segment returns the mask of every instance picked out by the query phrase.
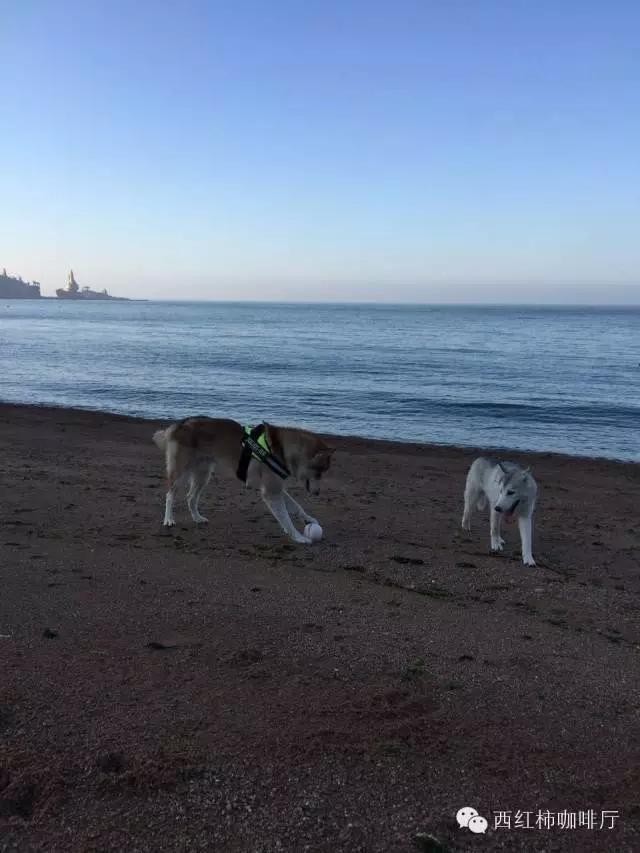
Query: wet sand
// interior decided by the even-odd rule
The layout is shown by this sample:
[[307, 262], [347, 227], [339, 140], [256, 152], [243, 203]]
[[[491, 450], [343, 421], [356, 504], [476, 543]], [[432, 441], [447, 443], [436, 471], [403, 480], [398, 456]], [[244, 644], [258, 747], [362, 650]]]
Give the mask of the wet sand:
[[[292, 489], [324, 525], [326, 540], [307, 548], [288, 543], [257, 497], [230, 479], [212, 482], [202, 502], [209, 526], [195, 529], [181, 504], [176, 529], [163, 530], [163, 463], [149, 436], [159, 424], [98, 413], [0, 405], [2, 515], [0, 615], [0, 851], [404, 851], [436, 849], [415, 838], [429, 832], [448, 850], [634, 851], [640, 849], [640, 532], [638, 524], [639, 465], [538, 454], [506, 453], [506, 458], [532, 465], [540, 490], [533, 547], [539, 567], [527, 570], [520, 562], [517, 529], [507, 528], [505, 554], [488, 553], [488, 517], [477, 515], [471, 536], [459, 529], [464, 476], [476, 451], [340, 438], [332, 474], [318, 499]], [[536, 828], [537, 812], [596, 811], [596, 828]], [[456, 827], [455, 811], [468, 804], [489, 820], [486, 836]], [[496, 811], [532, 812], [533, 829], [493, 829]], [[620, 812], [613, 830], [599, 829], [602, 809]]]

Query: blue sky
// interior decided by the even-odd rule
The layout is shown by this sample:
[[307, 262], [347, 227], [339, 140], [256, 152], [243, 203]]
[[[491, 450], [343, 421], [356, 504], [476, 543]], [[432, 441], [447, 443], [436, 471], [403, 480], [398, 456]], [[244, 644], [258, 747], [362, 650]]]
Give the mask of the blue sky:
[[125, 2], [0, 0], [0, 151], [3, 178], [0, 211], [0, 266], [42, 282], [45, 293], [60, 285], [72, 265], [80, 282], [126, 295], [169, 298], [428, 301], [640, 301], [640, 2], [483, 0], [406, 2], [285, 0], [274, 2]]

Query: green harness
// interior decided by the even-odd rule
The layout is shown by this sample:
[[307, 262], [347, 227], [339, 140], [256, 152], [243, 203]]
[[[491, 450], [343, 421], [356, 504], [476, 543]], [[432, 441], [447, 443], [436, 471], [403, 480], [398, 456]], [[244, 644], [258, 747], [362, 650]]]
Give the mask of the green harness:
[[268, 442], [264, 422], [253, 428], [245, 426], [242, 441], [242, 449], [237, 471], [237, 476], [241, 481], [246, 483], [248, 469], [251, 459], [255, 458], [283, 479], [290, 477], [290, 472], [284, 463], [273, 454]]

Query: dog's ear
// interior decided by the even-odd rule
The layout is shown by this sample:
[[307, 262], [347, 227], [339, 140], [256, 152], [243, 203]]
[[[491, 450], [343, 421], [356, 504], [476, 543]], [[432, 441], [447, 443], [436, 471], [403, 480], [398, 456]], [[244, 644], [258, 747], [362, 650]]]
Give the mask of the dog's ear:
[[507, 473], [506, 469], [504, 467], [502, 462], [498, 462], [497, 465], [501, 472], [506, 475]]
[[336, 448], [328, 445], [320, 438], [316, 443], [314, 449], [313, 447], [314, 457], [321, 459], [331, 459], [331, 458], [335, 452]]
[[332, 455], [335, 449], [326, 447], [318, 449], [310, 461], [310, 465], [321, 471], [327, 471], [330, 467]]
[[317, 438], [315, 444], [315, 449], [314, 447], [316, 453], [325, 453], [330, 455], [335, 452], [336, 448], [327, 444], [322, 438]]

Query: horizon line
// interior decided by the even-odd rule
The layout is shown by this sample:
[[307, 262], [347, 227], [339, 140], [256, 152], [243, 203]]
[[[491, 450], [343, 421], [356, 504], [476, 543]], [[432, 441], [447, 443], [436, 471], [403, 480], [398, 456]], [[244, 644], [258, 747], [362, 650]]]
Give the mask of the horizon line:
[[342, 300], [237, 299], [222, 299], [154, 297], [118, 297], [108, 300], [77, 299], [65, 300], [55, 296], [43, 296], [39, 299], [0, 297], [0, 301], [35, 302], [46, 300], [77, 305], [83, 303], [137, 302], [177, 304], [217, 304], [240, 305], [354, 306], [407, 307], [492, 307], [565, 308], [640, 308], [640, 300], [636, 302], [564, 302], [542, 301], [538, 302], [465, 301], [452, 302], [438, 301], [427, 302], [417, 301]]

